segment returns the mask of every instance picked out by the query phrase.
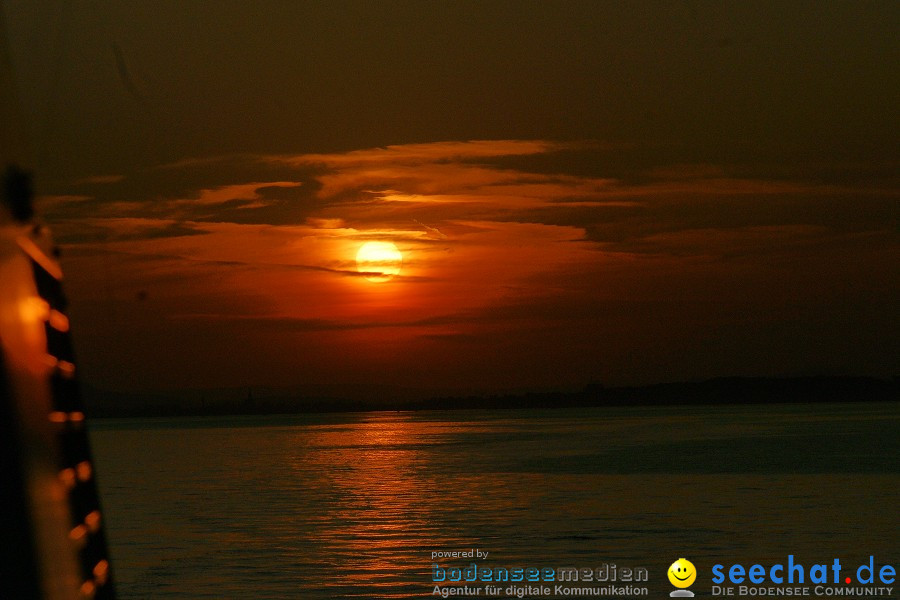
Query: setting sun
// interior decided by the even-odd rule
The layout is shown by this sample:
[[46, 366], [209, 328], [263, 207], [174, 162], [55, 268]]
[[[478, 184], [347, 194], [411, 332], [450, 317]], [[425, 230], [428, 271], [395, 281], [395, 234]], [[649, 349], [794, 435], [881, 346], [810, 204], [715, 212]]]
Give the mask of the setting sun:
[[393, 242], [373, 241], [364, 244], [359, 250], [356, 257], [358, 271], [368, 280], [374, 282], [385, 282], [390, 280], [400, 272], [402, 263], [402, 254]]

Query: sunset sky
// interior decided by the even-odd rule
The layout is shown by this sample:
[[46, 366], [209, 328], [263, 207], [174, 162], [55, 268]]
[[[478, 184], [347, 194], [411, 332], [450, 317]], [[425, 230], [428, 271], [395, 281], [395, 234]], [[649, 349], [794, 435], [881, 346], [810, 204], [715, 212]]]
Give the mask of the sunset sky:
[[[98, 2], [89, 4], [12, 0], [2, 5], [37, 172], [41, 210], [60, 242], [83, 381], [102, 389], [130, 391], [231, 387], [396, 386], [427, 394], [581, 388], [585, 383], [636, 384], [737, 375], [897, 374], [900, 356], [898, 206], [900, 198], [900, 42], [900, 2]], [[400, 274], [387, 282], [371, 282], [357, 271], [356, 251], [372, 240], [392, 241], [404, 256]]]

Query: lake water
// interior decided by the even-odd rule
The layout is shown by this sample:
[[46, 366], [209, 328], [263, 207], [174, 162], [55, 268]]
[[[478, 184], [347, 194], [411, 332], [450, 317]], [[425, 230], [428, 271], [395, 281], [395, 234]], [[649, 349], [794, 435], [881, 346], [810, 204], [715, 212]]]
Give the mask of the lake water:
[[[187, 419], [93, 420], [92, 437], [118, 590], [123, 598], [421, 598], [432, 596], [432, 564], [491, 567], [598, 567], [604, 563], [649, 569], [649, 597], [668, 597], [667, 566], [679, 557], [688, 557], [700, 572], [693, 591], [708, 596], [712, 564], [771, 564], [788, 560], [861, 565], [873, 554], [877, 563], [897, 566], [900, 490], [900, 406], [885, 404], [806, 405], [504, 411], [409, 412]], [[432, 552], [476, 549], [489, 552], [487, 559], [432, 559]]]

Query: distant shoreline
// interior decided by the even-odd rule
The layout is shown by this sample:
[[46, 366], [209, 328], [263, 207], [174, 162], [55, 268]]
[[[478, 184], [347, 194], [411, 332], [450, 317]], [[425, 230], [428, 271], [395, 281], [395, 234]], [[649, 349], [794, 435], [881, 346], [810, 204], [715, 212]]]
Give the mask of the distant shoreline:
[[485, 409], [543, 409], [589, 407], [724, 405], [760, 405], [794, 403], [810, 404], [831, 403], [888, 402], [900, 400], [898, 377], [888, 380], [866, 377], [835, 376], [778, 378], [730, 377], [694, 382], [665, 383], [642, 386], [608, 387], [598, 384], [590, 384], [580, 391], [456, 397], [448, 396], [414, 400], [371, 401], [345, 398], [279, 396], [255, 398], [249, 389], [241, 399], [208, 403], [201, 399], [196, 401], [156, 401], [154, 395], [133, 395], [90, 390], [86, 399], [90, 418], [208, 416], [402, 411]]

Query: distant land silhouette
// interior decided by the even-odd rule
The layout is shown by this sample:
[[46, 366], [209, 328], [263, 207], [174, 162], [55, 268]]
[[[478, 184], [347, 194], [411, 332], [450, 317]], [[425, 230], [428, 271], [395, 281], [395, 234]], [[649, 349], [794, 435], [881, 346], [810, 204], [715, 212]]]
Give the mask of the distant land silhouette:
[[663, 383], [643, 386], [609, 387], [594, 383], [577, 392], [550, 392], [460, 397], [448, 396], [423, 399], [391, 400], [382, 399], [364, 400], [347, 398], [287, 395], [266, 395], [249, 388], [190, 392], [194, 398], [186, 398], [184, 392], [137, 394], [106, 392], [91, 388], [85, 388], [86, 403], [92, 417], [147, 417], [285, 414], [342, 412], [486, 409], [545, 409], [579, 407], [663, 406], [805, 403], [844, 403], [900, 400], [898, 376], [889, 380], [866, 377], [840, 376], [778, 378], [730, 377], [694, 382]]

